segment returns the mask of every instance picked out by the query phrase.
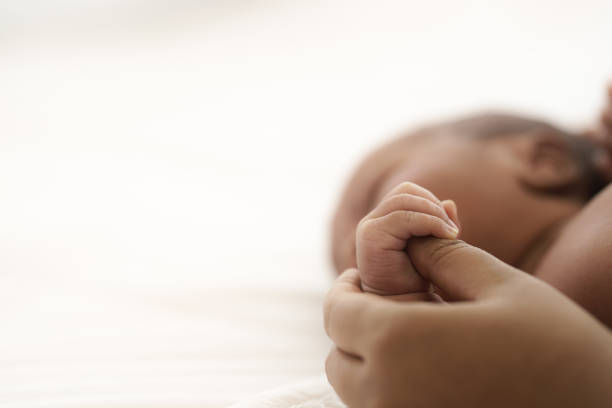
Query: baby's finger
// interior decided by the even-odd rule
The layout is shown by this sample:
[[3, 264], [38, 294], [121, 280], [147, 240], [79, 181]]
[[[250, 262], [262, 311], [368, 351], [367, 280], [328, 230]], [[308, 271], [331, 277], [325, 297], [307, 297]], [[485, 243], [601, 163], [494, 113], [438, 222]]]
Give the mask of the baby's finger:
[[406, 194], [410, 194], [422, 197], [431, 201], [439, 205], [440, 201], [433, 193], [423, 187], [411, 182], [405, 182], [401, 183], [395, 187], [383, 197], [382, 201], [393, 195]]
[[363, 242], [371, 241], [376, 242], [378, 248], [393, 250], [401, 250], [405, 245], [405, 241], [415, 236], [427, 236], [432, 235], [439, 238], [454, 239], [458, 236], [458, 230], [454, 228], [442, 219], [428, 214], [410, 211], [395, 211], [381, 217], [367, 220], [358, 228], [359, 240]]
[[444, 209], [446, 213], [451, 219], [456, 227], [460, 230], [461, 229], [461, 225], [458, 214], [458, 210], [455, 202], [451, 200], [445, 200], [441, 202]]
[[364, 219], [371, 219], [381, 217], [395, 211], [410, 211], [424, 213], [443, 219], [452, 226], [457, 228], [442, 206], [435, 203], [430, 200], [416, 195], [408, 194], [398, 194], [385, 199], [373, 210]]

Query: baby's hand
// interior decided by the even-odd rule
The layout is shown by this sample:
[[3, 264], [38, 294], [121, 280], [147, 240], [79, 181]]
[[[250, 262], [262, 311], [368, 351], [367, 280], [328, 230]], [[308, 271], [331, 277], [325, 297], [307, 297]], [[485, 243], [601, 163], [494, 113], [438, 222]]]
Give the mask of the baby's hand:
[[432, 235], [439, 238], [455, 239], [459, 233], [456, 207], [453, 201], [442, 202], [429, 191], [413, 183], [405, 182], [394, 188], [358, 225], [356, 235], [357, 264], [361, 278], [362, 286], [365, 291], [383, 295], [393, 295], [428, 291], [428, 285], [414, 269], [405, 250], [408, 239], [414, 236], [427, 236]]

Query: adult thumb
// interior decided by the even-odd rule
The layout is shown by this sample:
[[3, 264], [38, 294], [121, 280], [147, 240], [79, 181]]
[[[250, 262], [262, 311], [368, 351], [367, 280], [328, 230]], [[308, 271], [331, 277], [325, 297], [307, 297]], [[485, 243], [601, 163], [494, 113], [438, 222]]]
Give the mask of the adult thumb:
[[411, 238], [406, 249], [414, 267], [421, 276], [435, 285], [443, 293], [445, 300], [455, 301], [466, 300], [477, 300], [491, 297], [507, 286], [527, 276], [511, 266], [480, 249], [458, 240], [447, 240], [428, 237], [426, 238]]

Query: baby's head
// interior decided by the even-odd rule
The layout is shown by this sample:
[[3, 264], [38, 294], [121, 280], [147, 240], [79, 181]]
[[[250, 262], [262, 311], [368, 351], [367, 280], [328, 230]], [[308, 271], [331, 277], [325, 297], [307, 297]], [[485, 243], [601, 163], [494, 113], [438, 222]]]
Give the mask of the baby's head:
[[462, 239], [491, 253], [508, 263], [518, 265], [527, 248], [541, 237], [580, 210], [588, 200], [607, 184], [591, 162], [596, 147], [586, 140], [542, 121], [504, 114], [483, 114], [468, 118], [427, 127], [392, 141], [373, 152], [362, 162], [352, 177], [343, 194], [332, 223], [332, 253], [335, 266], [338, 271], [355, 265], [355, 229], [357, 224], [391, 188], [404, 181], [414, 182], [430, 190], [440, 199], [453, 199], [457, 204], [461, 221]]

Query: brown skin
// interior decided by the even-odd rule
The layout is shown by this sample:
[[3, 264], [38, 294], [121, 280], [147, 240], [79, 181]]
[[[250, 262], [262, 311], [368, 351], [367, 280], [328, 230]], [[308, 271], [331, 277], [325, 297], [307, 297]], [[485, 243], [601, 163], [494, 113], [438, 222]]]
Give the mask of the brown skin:
[[[324, 308], [326, 331], [336, 345], [329, 355], [326, 364], [328, 379], [341, 398], [352, 407], [501, 407], [534, 406], [543, 407], [612, 406], [612, 335], [608, 329], [554, 288], [558, 288], [579, 303], [608, 326], [612, 326], [612, 314], [609, 299], [612, 265], [612, 186], [608, 186], [581, 211], [580, 191], [575, 197], [573, 211], [565, 198], [563, 207], [546, 201], [536, 204], [557, 211], [546, 226], [540, 219], [530, 219], [542, 228], [516, 262], [542, 280], [534, 279], [482, 250], [460, 241], [416, 238], [407, 240], [406, 252], [419, 276], [437, 287], [447, 300], [460, 301], [444, 305], [418, 302], [431, 299], [418, 294], [383, 297], [363, 293], [360, 273], [353, 268], [342, 274], [328, 294]], [[348, 188], [334, 221], [334, 260], [337, 267], [354, 262], [354, 232], [356, 221], [378, 202], [381, 192], [369, 192], [383, 174], [378, 169], [390, 157], [401, 158], [404, 151], [394, 142], [395, 146], [382, 148], [361, 166]], [[525, 141], [521, 149], [501, 149], [515, 151], [515, 156], [505, 163], [521, 163], [520, 157], [531, 157], [532, 166], [500, 166], [512, 170], [522, 183], [536, 187], [565, 184], [574, 172], [555, 148], [533, 155], [526, 154], [534, 144]], [[612, 170], [612, 123], [604, 119], [597, 137], [607, 155], [600, 165], [601, 171]], [[612, 114], [612, 89], [605, 112]], [[516, 208], [514, 204], [499, 201], [498, 206]], [[493, 190], [503, 193], [505, 189], [494, 184]], [[482, 238], [475, 230], [470, 239]]]
[[[406, 248], [416, 236], [430, 236], [453, 239], [456, 235], [449, 228], [458, 223], [456, 210], [446, 202], [441, 202], [428, 191], [410, 183], [403, 183], [383, 199], [380, 204], [361, 221], [357, 230], [357, 256], [362, 288], [367, 292], [383, 295], [398, 295], [428, 291], [430, 283], [418, 273]], [[548, 244], [536, 246], [532, 252], [538, 259], [543, 254], [532, 274], [555, 287], [585, 308], [607, 326], [612, 327], [612, 303], [609, 295], [612, 291], [612, 190], [612, 184], [593, 199], [559, 231], [557, 239]], [[454, 300], [444, 296], [446, 300]]]
[[594, 158], [600, 169], [608, 178], [610, 180], [612, 180], [612, 84], [607, 88], [606, 99], [606, 105], [600, 115], [599, 123], [596, 127], [585, 132], [585, 136], [600, 145], [601, 151]]
[[447, 304], [414, 301], [402, 302], [362, 292], [358, 270], [351, 268], [340, 276], [326, 297], [324, 309], [325, 329], [335, 345], [326, 362], [328, 380], [343, 401], [352, 408], [371, 407], [545, 407], [612, 407], [612, 335], [608, 329], [554, 288], [502, 262], [484, 251], [459, 241], [417, 238], [410, 241], [407, 251], [420, 274], [459, 302]]
[[405, 182], [400, 184], [385, 196], [379, 203], [358, 225], [356, 235], [356, 244], [357, 264], [360, 274], [362, 287], [365, 291], [386, 296], [420, 292], [429, 293], [429, 284], [415, 270], [405, 249], [410, 239], [419, 236], [434, 236], [440, 238], [455, 239], [459, 233], [456, 207], [452, 201], [442, 202], [429, 191], [413, 183]]
[[[333, 222], [332, 250], [337, 271], [356, 266], [355, 230], [362, 217], [372, 208], [381, 205], [381, 198], [397, 184], [407, 180], [413, 181], [430, 190], [438, 198], [455, 200], [461, 216], [461, 238], [522, 270], [533, 274], [561, 290], [592, 313], [608, 326], [612, 328], [612, 309], [609, 294], [612, 290], [612, 280], [608, 275], [612, 267], [612, 239], [605, 235], [597, 235], [611, 222], [612, 192], [603, 192], [586, 207], [580, 190], [564, 195], [535, 194], [533, 190], [572, 183], [579, 177], [579, 170], [561, 139], [539, 132], [484, 139], [461, 137], [441, 125], [391, 142], [369, 156], [358, 169], [345, 191]], [[612, 123], [606, 119], [612, 115], [612, 87], [597, 138], [604, 151], [612, 145]], [[362, 279], [379, 274], [380, 268], [362, 268]], [[402, 294], [388, 285], [372, 292], [383, 294]], [[426, 285], [421, 279], [411, 279], [416, 285], [404, 293], [422, 290]], [[445, 238], [432, 230], [431, 235]]]
[[535, 276], [551, 284], [583, 307], [609, 327], [612, 327], [612, 253], [612, 184], [599, 194], [567, 224], [559, 238], [547, 252], [534, 273]]
[[355, 230], [358, 223], [392, 188], [404, 181], [413, 182], [429, 190], [441, 200], [452, 199], [458, 207], [462, 224], [461, 238], [471, 244], [483, 249], [508, 263], [523, 268], [532, 265], [534, 242], [545, 240], [547, 235], [553, 233], [556, 226], [565, 222], [583, 207], [585, 201], [578, 195], [564, 197], [534, 193], [531, 189], [570, 183], [579, 177], [579, 169], [565, 149], [561, 140], [546, 134], [533, 133], [484, 139], [463, 137], [443, 129], [422, 131], [387, 144], [369, 156], [357, 170], [344, 193], [333, 221], [332, 238], [332, 255], [337, 272], [356, 266], [355, 251]]

